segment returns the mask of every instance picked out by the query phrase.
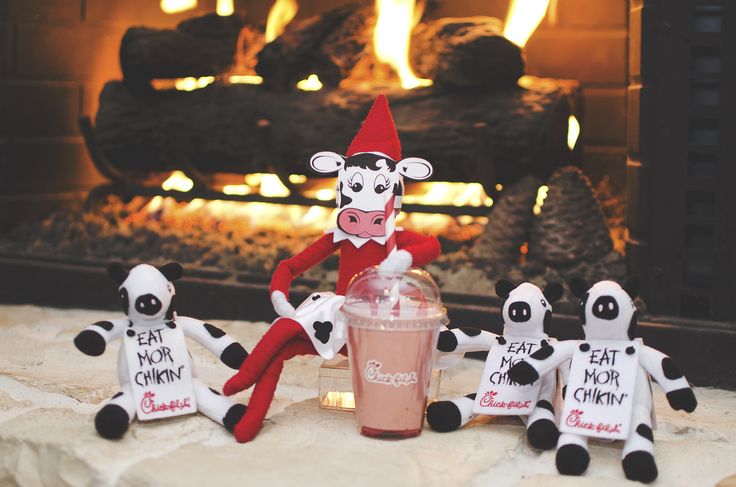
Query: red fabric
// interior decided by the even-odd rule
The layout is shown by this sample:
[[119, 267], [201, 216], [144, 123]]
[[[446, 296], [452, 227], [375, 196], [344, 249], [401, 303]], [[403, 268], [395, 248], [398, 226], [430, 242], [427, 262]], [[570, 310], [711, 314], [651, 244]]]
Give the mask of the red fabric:
[[387, 155], [395, 161], [401, 160], [401, 146], [392, 116], [389, 107], [387, 99], [384, 95], [379, 95], [374, 102], [362, 126], [350, 145], [346, 155], [349, 157], [357, 153], [364, 152], [381, 152]]

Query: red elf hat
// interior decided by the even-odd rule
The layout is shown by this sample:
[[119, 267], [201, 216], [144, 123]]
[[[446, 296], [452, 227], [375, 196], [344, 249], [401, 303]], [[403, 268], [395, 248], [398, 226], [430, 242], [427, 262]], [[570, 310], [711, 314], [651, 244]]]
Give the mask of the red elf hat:
[[396, 161], [401, 160], [401, 146], [388, 103], [387, 98], [382, 94], [377, 97], [367, 115], [358, 133], [350, 144], [346, 155], [349, 157], [357, 153], [366, 152], [380, 152], [385, 154]]

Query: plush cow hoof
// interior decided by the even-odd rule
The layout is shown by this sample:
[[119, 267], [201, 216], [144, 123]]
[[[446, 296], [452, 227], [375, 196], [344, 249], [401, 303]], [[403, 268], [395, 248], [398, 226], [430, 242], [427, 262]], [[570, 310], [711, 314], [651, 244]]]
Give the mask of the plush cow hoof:
[[530, 424], [527, 430], [527, 435], [529, 443], [535, 448], [541, 450], [551, 450], [556, 446], [559, 436], [559, 431], [554, 422], [548, 419], [540, 419]]
[[228, 431], [232, 433], [235, 427], [247, 411], [247, 406], [242, 404], [236, 404], [231, 406], [223, 419], [223, 423], [225, 427]]
[[457, 405], [450, 401], [438, 401], [429, 405], [426, 412], [427, 422], [434, 431], [441, 432], [447, 432], [456, 430], [460, 427], [462, 420], [461, 413]]
[[658, 477], [658, 470], [653, 455], [645, 451], [632, 451], [623, 458], [622, 464], [626, 478], [630, 480], [646, 483], [651, 483]]
[[558, 448], [556, 455], [556, 465], [559, 473], [565, 475], [581, 475], [586, 471], [590, 461], [590, 457], [587, 449], [579, 445], [573, 444], [567, 444]]
[[123, 437], [129, 426], [130, 418], [127, 412], [120, 406], [116, 404], [108, 404], [101, 409], [97, 414], [95, 418], [95, 427], [100, 436], [107, 439], [117, 439]]

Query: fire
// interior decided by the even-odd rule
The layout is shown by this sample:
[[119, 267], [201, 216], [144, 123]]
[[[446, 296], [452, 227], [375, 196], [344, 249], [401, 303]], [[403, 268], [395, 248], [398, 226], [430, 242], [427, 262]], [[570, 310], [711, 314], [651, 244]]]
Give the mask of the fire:
[[574, 115], [570, 115], [568, 121], [567, 144], [570, 150], [573, 150], [575, 146], [579, 136], [581, 128], [578, 120]]
[[163, 182], [161, 186], [163, 190], [169, 191], [189, 192], [194, 186], [194, 182], [181, 171], [176, 171], [172, 172], [168, 178]]
[[203, 88], [208, 85], [214, 82], [215, 78], [212, 76], [207, 76], [198, 78], [190, 77], [178, 79], [174, 80], [174, 85], [175, 89], [182, 91], [191, 91], [197, 89]]
[[306, 79], [299, 81], [296, 85], [297, 88], [304, 91], [316, 91], [320, 90], [323, 86], [322, 82], [321, 82], [316, 74], [310, 74]]
[[298, 5], [296, 0], [276, 0], [269, 11], [267, 20], [265, 36], [265, 42], [269, 43], [276, 39], [284, 30], [287, 25], [295, 16], [298, 10]]
[[172, 14], [181, 12], [192, 9], [197, 7], [197, 0], [160, 0], [160, 7], [162, 11], [168, 14]]
[[373, 36], [373, 44], [376, 56], [381, 61], [391, 66], [398, 73], [403, 89], [431, 86], [432, 80], [418, 78], [413, 72], [409, 63], [409, 51], [411, 32], [418, 19], [415, 13], [415, 0], [376, 0], [377, 20]]
[[216, 13], [220, 16], [231, 16], [234, 12], [234, 4], [233, 0], [217, 0], [216, 9]]
[[538, 188], [535, 204], [533, 210], [534, 215], [538, 215], [541, 214], [543, 204], [548, 194], [549, 187], [545, 185], [543, 185]]
[[261, 85], [263, 82], [263, 77], [256, 75], [232, 75], [228, 78], [229, 84], [244, 84]]
[[520, 47], [524, 47], [532, 33], [534, 32], [545, 16], [550, 2], [550, 0], [512, 0], [505, 22], [503, 36]]
[[403, 202], [409, 204], [422, 204], [464, 206], [480, 207], [482, 206], [491, 207], [494, 200], [487, 195], [481, 184], [477, 183], [430, 182], [432, 183], [419, 183], [413, 184], [408, 187], [407, 192], [402, 199]]

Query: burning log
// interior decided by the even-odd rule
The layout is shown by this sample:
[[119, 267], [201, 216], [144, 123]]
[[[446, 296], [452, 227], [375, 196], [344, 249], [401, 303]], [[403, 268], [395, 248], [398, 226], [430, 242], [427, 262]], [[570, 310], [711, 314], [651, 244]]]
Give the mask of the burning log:
[[433, 80], [435, 84], [449, 86], [459, 86], [509, 87], [515, 85], [524, 72], [524, 62], [520, 48], [502, 36], [502, 22], [497, 18], [476, 16], [468, 18], [444, 18], [420, 24], [413, 31], [410, 55], [412, 66], [419, 76]]
[[[162, 171], [180, 169], [184, 159], [203, 172], [231, 172], [235, 173], [274, 172], [273, 164], [280, 164], [281, 173], [305, 174], [305, 163], [313, 153], [324, 150], [343, 150], [353, 138], [356, 121], [364, 117], [376, 93], [345, 90], [295, 91], [280, 93], [249, 85], [213, 85], [189, 92], [172, 91], [137, 94], [119, 82], [109, 82], [101, 94], [95, 134], [99, 147], [113, 165], [127, 170]], [[477, 182], [492, 186], [499, 181], [506, 185], [531, 172], [545, 178], [553, 167], [570, 162], [572, 157], [566, 142], [567, 120], [579, 100], [578, 83], [525, 77], [524, 88], [451, 92], [428, 89], [388, 92], [405, 154], [426, 157], [436, 168], [435, 180]]]
[[147, 86], [150, 80], [159, 78], [163, 79], [185, 77], [213, 76], [225, 72], [235, 61], [239, 35], [243, 28], [256, 31], [254, 27], [244, 27], [244, 20], [237, 16], [219, 16], [214, 13], [181, 22], [175, 29], [153, 29], [145, 27], [132, 27], [127, 30], [121, 42], [120, 53], [120, 61], [124, 79], [129, 86]]

